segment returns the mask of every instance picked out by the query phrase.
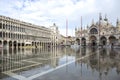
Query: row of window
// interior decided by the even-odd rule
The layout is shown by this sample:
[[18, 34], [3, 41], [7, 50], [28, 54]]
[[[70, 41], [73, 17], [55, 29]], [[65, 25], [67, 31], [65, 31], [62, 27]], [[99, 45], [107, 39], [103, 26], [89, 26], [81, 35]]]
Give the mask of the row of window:
[[10, 33], [0, 32], [0, 38], [6, 38], [19, 39], [25, 39], [25, 35], [19, 34]]
[[0, 23], [0, 29], [4, 29], [8, 30], [21, 32], [25, 32], [25, 28], [15, 26], [11, 25], [5, 24]]
[[[22, 39], [35, 40], [41, 40], [41, 38], [39, 37], [27, 35], [19, 34], [9, 33], [5, 32], [7, 33], [3, 32], [0, 32], [0, 38], [5, 38], [18, 39]], [[45, 40], [49, 40], [47, 39], [45, 38]]]
[[37, 34], [39, 33], [43, 35], [49, 36], [49, 33], [47, 32], [41, 32], [41, 33], [37, 30], [31, 29], [27, 29], [20, 27], [15, 26], [6, 24], [7, 25], [0, 23], [0, 29], [3, 29], [13, 31], [21, 32], [25, 32], [29, 33], [34, 32]]
[[31, 33], [33, 35], [41, 36], [48, 37], [52, 34], [46, 30], [37, 30], [29, 28], [30, 29], [26, 29], [26, 33], [28, 34]]

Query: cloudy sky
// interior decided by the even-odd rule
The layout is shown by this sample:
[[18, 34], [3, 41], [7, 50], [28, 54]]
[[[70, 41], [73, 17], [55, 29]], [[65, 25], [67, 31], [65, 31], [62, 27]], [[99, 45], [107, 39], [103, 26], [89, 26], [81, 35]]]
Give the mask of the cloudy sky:
[[83, 27], [87, 27], [86, 26], [91, 24], [91, 23], [94, 18], [94, 21], [98, 21], [98, 17], [100, 12], [101, 12], [104, 18], [106, 13], [109, 20], [109, 22], [115, 25], [117, 17], [118, 18], [120, 19], [120, 4], [119, 6], [120, 0], [0, 0], [0, 15], [9, 16], [9, 17], [21, 20], [35, 24], [44, 26], [48, 27], [52, 25], [54, 22], [58, 26], [61, 34], [65, 35], [66, 27], [66, 18], [68, 21], [68, 35], [74, 35], [74, 31], [75, 27], [80, 27], [81, 23], [80, 24], [81, 16], [82, 16]]

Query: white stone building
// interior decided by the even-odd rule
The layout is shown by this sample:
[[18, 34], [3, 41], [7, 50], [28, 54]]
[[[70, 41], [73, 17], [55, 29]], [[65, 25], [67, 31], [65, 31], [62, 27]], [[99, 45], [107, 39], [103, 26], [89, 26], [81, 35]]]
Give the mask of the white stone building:
[[98, 45], [108, 46], [115, 45], [117, 46], [120, 45], [120, 22], [117, 18], [116, 25], [117, 26], [114, 26], [111, 24], [106, 16], [105, 16], [104, 20], [101, 15], [100, 13], [98, 22], [95, 23], [93, 20], [92, 23], [90, 26], [87, 26], [87, 29], [82, 29], [82, 27], [78, 29], [76, 27], [75, 29], [75, 33], [76, 41], [79, 43], [77, 44], [84, 45], [89, 45], [93, 46]]
[[[0, 47], [5, 48], [18, 48], [26, 46], [35, 47], [42, 47], [50, 45], [52, 42], [53, 44], [56, 43], [57, 45], [58, 41], [58, 37], [59, 33], [58, 28], [57, 26], [55, 31], [51, 26], [51, 28], [43, 27], [45, 26], [40, 26], [25, 22], [19, 20], [13, 19], [9, 17], [4, 16], [0, 16]], [[54, 25], [55, 27], [55, 24]]]

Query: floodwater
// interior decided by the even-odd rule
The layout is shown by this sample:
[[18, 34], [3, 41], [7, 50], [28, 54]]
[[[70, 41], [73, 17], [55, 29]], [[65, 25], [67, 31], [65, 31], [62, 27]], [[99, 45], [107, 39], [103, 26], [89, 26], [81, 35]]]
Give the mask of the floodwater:
[[83, 47], [79, 49], [72, 49], [69, 47], [58, 47], [60, 48], [53, 47], [53, 48], [46, 49], [48, 48], [42, 49], [18, 49], [0, 50], [0, 80], [120, 80], [120, 49], [114, 49], [104, 48], [100, 49], [96, 48], [89, 48]]

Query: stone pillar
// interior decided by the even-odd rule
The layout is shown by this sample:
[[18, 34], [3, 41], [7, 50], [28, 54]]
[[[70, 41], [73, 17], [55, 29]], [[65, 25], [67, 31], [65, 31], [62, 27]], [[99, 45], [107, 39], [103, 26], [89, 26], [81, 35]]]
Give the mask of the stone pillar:
[[18, 42], [16, 40], [16, 52], [18, 52]]
[[22, 41], [20, 44], [20, 50], [22, 50]]
[[14, 49], [14, 44], [12, 40], [12, 54]]
[[43, 51], [43, 42], [41, 42], [42, 49]]
[[45, 43], [43, 41], [43, 51], [45, 47]]
[[9, 51], [9, 41], [7, 41], [7, 48]]
[[39, 49], [41, 49], [41, 42], [39, 42]]

